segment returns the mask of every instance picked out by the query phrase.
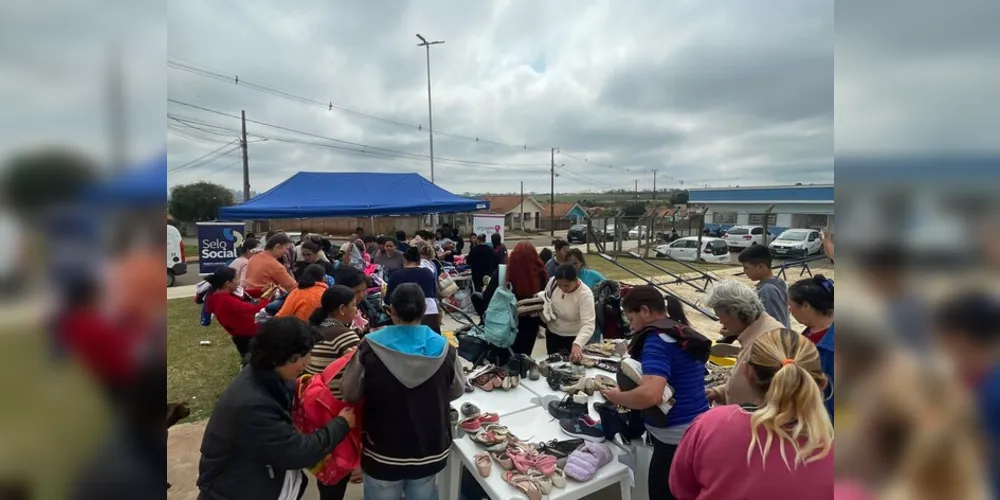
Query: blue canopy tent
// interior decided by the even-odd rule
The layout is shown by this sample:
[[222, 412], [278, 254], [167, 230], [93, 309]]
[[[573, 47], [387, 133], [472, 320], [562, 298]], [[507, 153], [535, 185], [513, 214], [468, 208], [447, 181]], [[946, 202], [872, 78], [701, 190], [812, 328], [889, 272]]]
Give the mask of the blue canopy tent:
[[489, 201], [468, 199], [453, 194], [433, 184], [418, 174], [307, 172], [299, 172], [270, 190], [239, 205], [221, 208], [219, 212], [219, 220], [275, 219], [337, 217], [350, 217], [471, 212], [488, 208]]
[[155, 156], [145, 162], [122, 173], [113, 174], [83, 191], [82, 201], [103, 206], [151, 206], [164, 205], [167, 200], [166, 190], [167, 170], [167, 157], [166, 152]]

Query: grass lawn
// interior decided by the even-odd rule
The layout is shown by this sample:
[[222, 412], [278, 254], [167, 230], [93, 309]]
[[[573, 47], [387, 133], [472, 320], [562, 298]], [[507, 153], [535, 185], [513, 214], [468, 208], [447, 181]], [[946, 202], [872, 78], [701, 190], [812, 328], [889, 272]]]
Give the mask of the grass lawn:
[[[228, 335], [215, 321], [210, 327], [202, 327], [199, 321], [201, 308], [190, 298], [167, 300], [168, 329], [167, 334], [168, 347], [167, 368], [167, 402], [187, 402], [192, 414], [185, 421], [205, 420], [210, 414], [217, 398], [239, 371], [239, 356]], [[204, 340], [212, 342], [208, 347], [199, 344]]]
[[193, 257], [198, 255], [198, 246], [191, 244], [184, 244], [184, 251], [186, 257]]
[[[599, 272], [607, 278], [619, 280], [625, 280], [638, 279], [634, 276], [595, 254], [587, 255], [587, 266]], [[644, 277], [663, 276], [665, 273], [637, 259], [629, 257], [619, 257], [617, 261]], [[676, 274], [692, 273], [693, 271], [679, 263], [664, 259], [648, 259], [660, 267]], [[733, 266], [701, 263], [693, 264], [696, 268], [706, 271], [725, 269]]]

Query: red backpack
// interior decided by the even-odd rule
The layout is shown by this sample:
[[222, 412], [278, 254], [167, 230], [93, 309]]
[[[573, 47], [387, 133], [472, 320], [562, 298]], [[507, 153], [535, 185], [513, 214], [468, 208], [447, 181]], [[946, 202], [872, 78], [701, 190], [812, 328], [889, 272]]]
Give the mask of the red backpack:
[[361, 406], [351, 405], [334, 397], [328, 386], [329, 381], [344, 369], [356, 351], [351, 351], [326, 367], [322, 373], [314, 376], [306, 375], [298, 379], [296, 391], [297, 396], [293, 414], [293, 419], [297, 428], [304, 433], [311, 433], [325, 426], [346, 407], [354, 407], [357, 424], [343, 441], [336, 446], [332, 453], [310, 470], [321, 483], [328, 485], [335, 485], [361, 465]]

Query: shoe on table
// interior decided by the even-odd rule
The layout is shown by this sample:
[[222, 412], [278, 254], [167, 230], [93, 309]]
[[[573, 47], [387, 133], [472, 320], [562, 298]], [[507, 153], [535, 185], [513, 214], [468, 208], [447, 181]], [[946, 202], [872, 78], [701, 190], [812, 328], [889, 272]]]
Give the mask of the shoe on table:
[[568, 395], [560, 401], [550, 401], [547, 406], [550, 414], [557, 419], [575, 419], [580, 416], [588, 413], [587, 403], [588, 399], [585, 395], [578, 393], [574, 395]]
[[592, 418], [588, 415], [583, 415], [574, 420], [570, 419], [560, 420], [560, 427], [565, 434], [592, 442], [603, 442], [606, 440], [603, 428], [600, 422]]
[[711, 346], [711, 355], [718, 357], [736, 357], [740, 352], [742, 348], [738, 345], [727, 343], [716, 343]]

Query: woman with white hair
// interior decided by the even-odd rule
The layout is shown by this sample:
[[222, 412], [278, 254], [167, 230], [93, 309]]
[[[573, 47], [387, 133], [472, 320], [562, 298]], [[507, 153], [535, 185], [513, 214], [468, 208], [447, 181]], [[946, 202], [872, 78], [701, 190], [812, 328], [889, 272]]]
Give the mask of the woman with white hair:
[[[754, 290], [735, 280], [725, 280], [717, 283], [707, 291], [706, 303], [718, 317], [720, 322], [729, 335], [736, 335], [741, 347], [731, 373], [739, 373], [747, 361], [748, 354], [756, 338], [768, 331], [783, 329], [783, 325], [765, 312], [763, 304]], [[728, 383], [706, 389], [706, 395], [710, 403], [721, 404], [738, 404], [753, 396], [753, 391], [742, 377], [733, 376]], [[713, 348], [713, 354], [719, 355], [715, 347], [729, 346], [724, 344], [716, 344]]]

